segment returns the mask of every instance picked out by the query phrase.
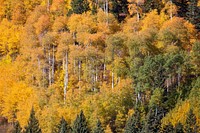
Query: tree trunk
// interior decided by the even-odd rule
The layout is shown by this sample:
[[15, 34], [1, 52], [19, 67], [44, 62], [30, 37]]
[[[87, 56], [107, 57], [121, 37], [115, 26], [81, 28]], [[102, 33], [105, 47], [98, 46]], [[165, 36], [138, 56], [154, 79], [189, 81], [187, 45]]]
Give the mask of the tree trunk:
[[170, 17], [171, 21], [173, 17], [172, 6], [172, 0], [170, 0]]
[[55, 66], [55, 59], [54, 46], [53, 47], [53, 53], [52, 57], [53, 55], [52, 60], [52, 83], [54, 83], [54, 78]]
[[65, 105], [66, 97], [66, 96], [68, 84], [69, 79], [68, 78], [68, 52], [66, 52], [65, 59], [65, 70], [64, 83], [64, 103]]
[[85, 70], [86, 68], [85, 78], [87, 79], [85, 79], [87, 83], [88, 79], [88, 65], [87, 67], [88, 63], [88, 60], [86, 56]]
[[98, 69], [96, 64], [96, 69], [95, 78], [95, 82], [98, 82]]
[[103, 71], [103, 81], [105, 81], [106, 75], [106, 65], [105, 60], [104, 58]]
[[[37, 57], [38, 63], [38, 70], [41, 71], [41, 63], [39, 57]], [[39, 78], [39, 87], [41, 87], [41, 80]]]
[[114, 73], [112, 69], [112, 90], [114, 87]]
[[105, 6], [106, 4], [105, 8], [106, 6], [106, 10], [107, 22], [106, 21], [108, 27], [109, 22], [108, 21], [108, 0], [106, 0]]
[[79, 58], [78, 61], [78, 75], [79, 87], [80, 90], [81, 86], [80, 88], [81, 75], [81, 62]]
[[51, 84], [51, 57], [50, 48], [50, 44], [49, 46], [49, 51], [48, 49], [49, 55], [49, 60], [48, 58], [49, 64], [49, 87]]
[[47, 0], [47, 12], [51, 11], [50, 10], [50, 0]]

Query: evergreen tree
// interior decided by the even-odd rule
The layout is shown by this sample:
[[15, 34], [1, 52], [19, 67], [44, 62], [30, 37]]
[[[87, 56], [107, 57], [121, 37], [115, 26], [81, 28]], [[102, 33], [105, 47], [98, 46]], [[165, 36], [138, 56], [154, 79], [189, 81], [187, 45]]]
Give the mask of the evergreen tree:
[[197, 130], [196, 127], [197, 127], [196, 124], [196, 118], [195, 114], [194, 114], [192, 109], [190, 109], [187, 115], [186, 123], [185, 130], [186, 133], [195, 133], [195, 130]]
[[39, 121], [36, 119], [35, 114], [34, 108], [32, 108], [29, 119], [28, 124], [27, 128], [26, 126], [25, 129], [25, 133], [42, 133], [40, 128], [39, 125]]
[[72, 128], [72, 133], [89, 133], [89, 128], [88, 128], [86, 119], [83, 113], [83, 111], [81, 111], [79, 116], [78, 114], [77, 117], [74, 122]]
[[128, 13], [128, 1], [126, 0], [111, 0], [111, 3], [112, 5], [110, 9], [110, 12], [120, 21], [124, 20], [126, 16]]
[[164, 111], [162, 107], [152, 107], [154, 108], [150, 109], [149, 113], [147, 115], [146, 124], [145, 122], [145, 127], [143, 128], [143, 132], [148, 133], [158, 133], [160, 129], [161, 123], [161, 119], [162, 119], [164, 115]]
[[200, 30], [200, 8], [198, 6], [198, 0], [189, 0], [189, 4], [187, 9], [186, 16], [189, 21], [196, 26], [197, 29]]
[[140, 132], [142, 127], [141, 124], [140, 120], [141, 116], [140, 117], [140, 112], [136, 110], [136, 111], [128, 120], [125, 127], [124, 132], [125, 133], [136, 133]]
[[18, 121], [14, 123], [14, 131], [13, 129], [12, 133], [21, 133], [22, 129]]
[[143, 9], [143, 11], [146, 13], [151, 11], [155, 9], [157, 9], [159, 13], [160, 11], [161, 10], [163, 6], [162, 1], [158, 0], [145, 0], [143, 6], [144, 4]]
[[178, 12], [177, 12], [179, 17], [186, 17], [186, 15], [188, 4], [188, 0], [182, 0], [180, 1], [174, 0], [172, 1], [178, 8]]
[[162, 133], [174, 133], [174, 129], [172, 124], [170, 123], [164, 127], [162, 131]]
[[89, 6], [89, 2], [86, 0], [72, 0], [71, 2], [71, 6], [72, 8], [71, 13], [80, 14], [81, 14], [89, 10], [90, 9]]
[[175, 127], [175, 133], [184, 133], [184, 127], [183, 126], [180, 122], [176, 124]]
[[102, 128], [100, 120], [98, 118], [96, 126], [93, 131], [93, 133], [104, 133], [104, 129]]
[[70, 130], [68, 125], [65, 119], [62, 117], [60, 122], [58, 126], [56, 127], [58, 127], [58, 131], [56, 132], [61, 133], [68, 133], [69, 131]]

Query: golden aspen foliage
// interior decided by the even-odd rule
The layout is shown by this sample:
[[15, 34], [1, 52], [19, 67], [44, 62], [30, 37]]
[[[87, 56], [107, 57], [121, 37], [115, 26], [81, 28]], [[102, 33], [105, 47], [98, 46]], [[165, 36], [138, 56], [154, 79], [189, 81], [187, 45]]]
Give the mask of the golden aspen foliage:
[[22, 28], [19, 26], [14, 25], [6, 19], [5, 18], [2, 22], [1, 20], [0, 27], [1, 32], [0, 35], [0, 52], [1, 56], [7, 55], [15, 58], [19, 51], [20, 45], [20, 40], [21, 32]]
[[131, 16], [132, 15], [137, 14], [141, 14], [142, 12], [142, 11], [141, 7], [138, 7], [144, 3], [144, 0], [128, 0], [129, 4], [128, 6], [128, 10]]
[[36, 34], [38, 34], [38, 35], [43, 33], [48, 30], [48, 29], [50, 25], [50, 19], [48, 15], [42, 15], [34, 25], [34, 26], [36, 29]]
[[193, 25], [192, 25], [188, 22], [181, 18], [174, 17], [172, 20], [169, 20], [164, 23], [159, 33], [159, 37], [161, 41], [162, 40], [165, 46], [163, 47], [166, 47], [167, 51], [170, 51], [168, 50], [170, 46], [176, 46], [182, 49], [187, 49], [189, 48], [193, 38], [191, 38], [195, 36], [195, 32], [196, 32]]
[[151, 28], [157, 30], [159, 30], [161, 26], [160, 20], [160, 16], [158, 14], [157, 10], [154, 10], [149, 13], [145, 15], [147, 16], [142, 20], [142, 22], [143, 26], [142, 24], [142, 30], [147, 30], [145, 29]]
[[26, 21], [26, 17], [27, 19], [26, 15], [26, 11], [24, 3], [22, 1], [18, 1], [15, 3], [13, 4], [17, 4], [12, 8], [14, 8], [12, 14], [12, 22], [15, 24], [24, 24]]
[[129, 36], [129, 34], [131, 38], [132, 35], [131, 33], [135, 33], [140, 31], [141, 27], [141, 24], [138, 22], [136, 17], [131, 17], [133, 18], [127, 18], [125, 23], [123, 25], [123, 32]]
[[186, 121], [187, 114], [190, 108], [190, 104], [189, 101], [180, 101], [173, 110], [172, 110], [162, 119], [162, 123], [163, 125], [167, 125], [168, 123], [172, 123], [173, 126], [175, 126], [178, 122], [185, 123]]
[[160, 16], [158, 14], [157, 10], [154, 10], [152, 11], [146, 15], [146, 16], [142, 21], [143, 25], [142, 26], [142, 30], [145, 30], [149, 28], [152, 28], [157, 30], [160, 29], [161, 24], [160, 21]]
[[119, 26], [116, 19], [113, 14], [109, 13], [107, 15], [104, 11], [103, 13], [103, 10], [99, 9], [97, 15], [97, 22], [98, 32], [102, 32], [106, 34], [114, 33], [118, 31], [119, 30]]
[[56, 32], [62, 32], [66, 30], [67, 28], [67, 18], [62, 16], [58, 17], [57, 17], [54, 22], [52, 26], [52, 30]]
[[163, 8], [161, 12], [165, 13], [169, 16], [167, 17], [171, 17], [171, 18], [176, 15], [177, 15], [177, 12], [178, 8], [175, 4], [170, 1], [169, 0], [166, 4], [165, 2], [165, 7]]

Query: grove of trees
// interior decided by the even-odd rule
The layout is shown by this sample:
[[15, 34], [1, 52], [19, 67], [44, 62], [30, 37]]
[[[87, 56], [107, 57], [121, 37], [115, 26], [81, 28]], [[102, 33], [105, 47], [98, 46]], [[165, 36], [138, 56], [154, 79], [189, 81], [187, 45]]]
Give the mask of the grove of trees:
[[0, 105], [0, 117], [5, 117], [9, 123], [13, 123], [13, 133], [18, 133], [22, 132], [29, 133], [87, 133], [91, 132], [98, 133], [175, 133], [196, 133], [200, 132], [200, 39], [200, 0], [165, 0], [161, 1], [157, 0], [0, 0]]

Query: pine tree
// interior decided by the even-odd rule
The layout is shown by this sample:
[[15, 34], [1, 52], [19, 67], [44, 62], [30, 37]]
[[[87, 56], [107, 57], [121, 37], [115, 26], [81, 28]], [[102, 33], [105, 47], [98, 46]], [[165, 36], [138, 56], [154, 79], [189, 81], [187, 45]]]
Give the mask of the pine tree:
[[124, 20], [125, 16], [122, 16], [128, 14], [128, 1], [126, 0], [110, 0], [112, 6], [111, 7], [109, 10], [116, 18], [120, 21]]
[[200, 8], [198, 6], [198, 0], [189, 0], [189, 4], [187, 9], [186, 16], [189, 21], [196, 26], [197, 29], [200, 30]]
[[186, 123], [185, 130], [186, 133], [195, 133], [195, 130], [198, 130], [194, 128], [198, 127], [196, 125], [196, 118], [195, 114], [194, 114], [192, 109], [190, 109], [187, 115]]
[[74, 122], [72, 128], [72, 133], [89, 133], [89, 130], [86, 119], [83, 113], [83, 111], [81, 111], [79, 116], [78, 114], [77, 117]]
[[68, 125], [65, 119], [62, 117], [60, 122], [58, 126], [57, 127], [58, 129], [57, 133], [68, 133], [69, 131], [70, 130]]
[[143, 128], [143, 132], [148, 133], [158, 133], [160, 129], [161, 122], [161, 118], [162, 119], [164, 115], [164, 111], [162, 107], [158, 107], [158, 106], [156, 107], [152, 107], [154, 108], [150, 109], [149, 113], [147, 115], [146, 124], [145, 122], [145, 127]]
[[22, 129], [18, 121], [14, 123], [14, 131], [13, 129], [12, 133], [21, 133]]
[[39, 121], [36, 119], [35, 114], [34, 108], [32, 108], [29, 119], [28, 124], [27, 128], [26, 126], [25, 129], [25, 133], [42, 133], [40, 128], [39, 125]]
[[140, 116], [140, 112], [136, 110], [136, 112], [129, 118], [127, 122], [124, 131], [125, 129], [124, 133], [136, 133], [140, 132], [140, 131], [142, 127], [141, 128]]
[[162, 6], [162, 1], [156, 0], [145, 0], [143, 5], [144, 5], [143, 7], [143, 11], [147, 13], [148, 12], [153, 11], [151, 10], [157, 9], [158, 11], [158, 12], [162, 9], [163, 5]]
[[89, 6], [89, 2], [86, 0], [72, 0], [71, 2], [71, 6], [72, 8], [71, 13], [80, 14], [81, 14], [89, 10], [90, 9]]
[[184, 133], [184, 127], [183, 126], [180, 122], [176, 124], [175, 127], [175, 133]]
[[174, 133], [174, 129], [172, 124], [170, 123], [164, 127], [162, 131], [162, 133]]
[[102, 127], [100, 120], [98, 118], [96, 126], [93, 131], [93, 133], [104, 133], [104, 129]]

